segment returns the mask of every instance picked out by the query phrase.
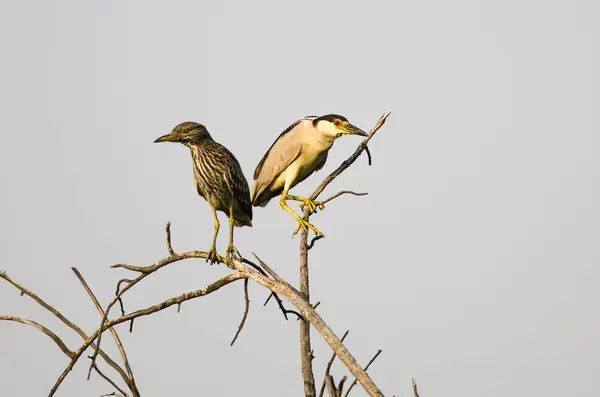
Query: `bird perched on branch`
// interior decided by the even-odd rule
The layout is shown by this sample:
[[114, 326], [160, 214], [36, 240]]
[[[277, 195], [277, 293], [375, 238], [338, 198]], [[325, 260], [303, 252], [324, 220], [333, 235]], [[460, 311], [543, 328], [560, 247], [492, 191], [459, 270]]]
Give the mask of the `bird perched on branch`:
[[368, 136], [364, 131], [349, 123], [345, 117], [335, 114], [328, 114], [323, 116], [309, 116], [296, 121], [281, 133], [263, 157], [257, 166], [254, 173], [254, 182], [251, 193], [252, 205], [265, 207], [272, 198], [281, 194], [280, 206], [297, 220], [298, 226], [292, 235], [297, 234], [301, 227], [307, 232], [309, 227], [319, 236], [324, 236], [320, 231], [289, 208], [286, 201], [290, 200], [301, 201], [301, 208], [306, 205], [312, 214], [317, 208], [324, 209], [324, 203], [288, 194], [290, 189], [324, 166], [329, 150], [337, 138], [343, 135], [353, 135]]
[[186, 146], [190, 149], [193, 161], [193, 169], [197, 191], [208, 203], [213, 213], [214, 219], [214, 233], [213, 242], [207, 260], [212, 263], [222, 261], [216, 250], [216, 241], [220, 225], [216, 211], [221, 211], [229, 216], [229, 244], [227, 250], [227, 258], [234, 254], [240, 255], [238, 250], [233, 245], [233, 227], [252, 226], [252, 208], [249, 193], [248, 183], [236, 158], [227, 148], [213, 140], [204, 125], [194, 122], [183, 122], [175, 127], [170, 134], [164, 135], [156, 139], [154, 143], [167, 142], [178, 142]]

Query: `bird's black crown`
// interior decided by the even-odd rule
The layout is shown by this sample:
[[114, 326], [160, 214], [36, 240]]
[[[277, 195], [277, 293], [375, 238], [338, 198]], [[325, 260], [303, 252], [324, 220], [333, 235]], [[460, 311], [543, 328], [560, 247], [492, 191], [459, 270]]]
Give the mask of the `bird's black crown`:
[[348, 121], [345, 117], [337, 114], [328, 114], [315, 118], [313, 121], [313, 125], [316, 125], [320, 121], [328, 121], [333, 123], [335, 119], [337, 119], [343, 122]]

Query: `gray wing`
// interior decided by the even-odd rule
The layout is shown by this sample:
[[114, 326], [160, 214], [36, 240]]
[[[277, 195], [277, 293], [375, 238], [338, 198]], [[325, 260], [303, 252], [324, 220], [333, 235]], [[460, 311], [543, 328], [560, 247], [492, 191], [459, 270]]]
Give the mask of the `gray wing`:
[[300, 133], [303, 126], [303, 121], [311, 117], [307, 117], [302, 119], [298, 120], [281, 133], [265, 154], [257, 166], [254, 173], [254, 183], [251, 198], [252, 202], [256, 204], [259, 197], [270, 184], [294, 161], [301, 152], [301, 145], [296, 138], [296, 134]]

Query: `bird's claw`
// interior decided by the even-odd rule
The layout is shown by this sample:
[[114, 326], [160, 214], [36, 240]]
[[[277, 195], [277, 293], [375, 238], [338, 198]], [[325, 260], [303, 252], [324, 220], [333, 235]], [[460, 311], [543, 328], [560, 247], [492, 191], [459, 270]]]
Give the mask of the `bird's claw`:
[[209, 251], [206, 260], [206, 262], [210, 262], [211, 267], [215, 262], [218, 263], [222, 262], [222, 259], [218, 254], [215, 247], [213, 245]]
[[298, 224], [293, 234], [292, 238], [293, 237], [300, 231], [300, 228], [304, 229], [307, 233], [309, 228], [313, 230], [317, 236], [321, 236], [324, 237], [323, 233], [318, 230], [318, 229], [308, 222], [302, 219], [298, 222]]
[[302, 210], [305, 206], [308, 207], [310, 214], [315, 213], [317, 209], [322, 210], [324, 210], [325, 206], [326, 205], [322, 202], [314, 201], [309, 199], [304, 199], [301, 204], [300, 202], [300, 207]]
[[237, 249], [237, 248], [232, 245], [229, 245], [226, 252], [226, 258], [230, 260], [234, 258], [234, 256], [237, 256], [237, 258], [242, 258], [242, 256], [238, 250]]

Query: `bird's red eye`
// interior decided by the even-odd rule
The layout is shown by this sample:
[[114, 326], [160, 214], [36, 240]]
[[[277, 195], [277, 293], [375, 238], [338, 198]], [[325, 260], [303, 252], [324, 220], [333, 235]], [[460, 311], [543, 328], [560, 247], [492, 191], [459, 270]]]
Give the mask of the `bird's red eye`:
[[333, 123], [335, 125], [333, 126], [339, 127], [341, 125], [341, 121], [339, 119], [335, 119]]

